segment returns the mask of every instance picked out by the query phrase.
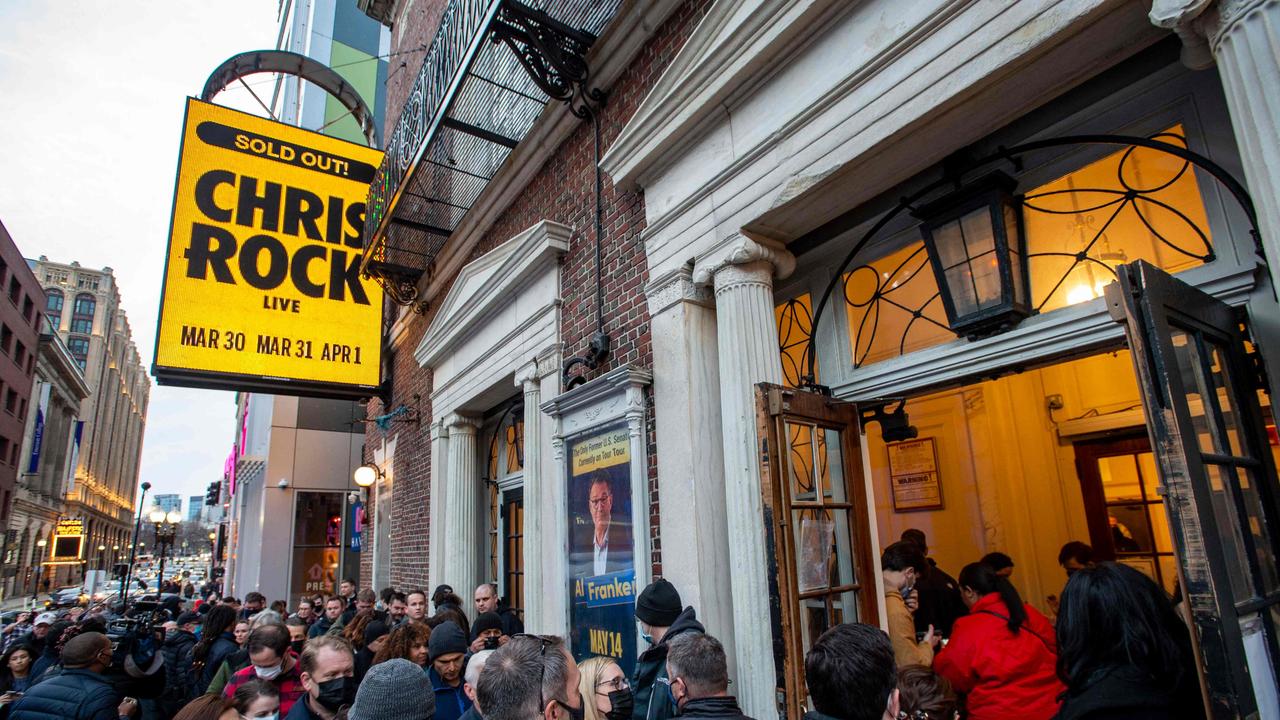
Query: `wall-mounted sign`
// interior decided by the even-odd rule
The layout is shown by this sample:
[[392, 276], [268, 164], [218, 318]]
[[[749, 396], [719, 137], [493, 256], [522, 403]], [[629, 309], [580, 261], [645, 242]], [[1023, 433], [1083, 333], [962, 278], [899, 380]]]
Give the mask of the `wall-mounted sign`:
[[78, 563], [83, 559], [84, 533], [84, 527], [82, 519], [59, 519], [56, 524], [49, 558], [44, 564], [67, 564]]
[[375, 281], [360, 277], [361, 235], [369, 183], [383, 156], [380, 151], [189, 98], [179, 160], [153, 370], [160, 384], [337, 397], [368, 397], [380, 381], [382, 291]]
[[943, 502], [936, 448], [934, 438], [923, 438], [909, 441], [886, 444], [894, 508], [896, 512], [942, 509]]
[[582, 436], [570, 442], [568, 450], [569, 564], [571, 591], [570, 631], [573, 654], [578, 661], [594, 656], [613, 657], [628, 673], [636, 661], [636, 624], [634, 616], [634, 602], [637, 594], [633, 547], [631, 475], [631, 439], [628, 427], [624, 424]]

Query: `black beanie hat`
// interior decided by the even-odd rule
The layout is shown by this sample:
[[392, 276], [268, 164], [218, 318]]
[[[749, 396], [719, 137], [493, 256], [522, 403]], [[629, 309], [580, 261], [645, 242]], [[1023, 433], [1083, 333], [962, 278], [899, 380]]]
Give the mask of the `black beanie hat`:
[[363, 641], [366, 646], [377, 640], [379, 638], [389, 634], [390, 630], [386, 623], [379, 620], [374, 620], [367, 625], [364, 632]]
[[431, 631], [428, 643], [429, 658], [433, 661], [441, 656], [454, 653], [465, 653], [468, 647], [465, 635], [459, 626], [454, 621], [445, 621]]
[[659, 579], [650, 584], [639, 596], [636, 602], [635, 616], [640, 620], [652, 626], [661, 627], [670, 627], [681, 613], [682, 607], [681, 598], [673, 585], [664, 579]]
[[496, 612], [481, 613], [471, 625], [471, 638], [473, 641], [478, 638], [481, 632], [494, 629], [502, 631], [503, 627], [501, 618]]

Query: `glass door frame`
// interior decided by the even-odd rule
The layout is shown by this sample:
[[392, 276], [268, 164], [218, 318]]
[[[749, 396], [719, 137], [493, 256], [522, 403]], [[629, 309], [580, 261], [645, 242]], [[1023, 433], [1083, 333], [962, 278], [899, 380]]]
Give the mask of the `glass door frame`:
[[[858, 406], [809, 391], [762, 383], [755, 387], [757, 424], [761, 447], [761, 483], [770, 592], [770, 618], [773, 631], [777, 691], [780, 709], [784, 717], [800, 717], [807, 709], [807, 690], [804, 678], [804, 656], [799, 603], [813, 593], [801, 593], [797, 576], [798, 556], [791, 518], [792, 510], [813, 508], [811, 503], [793, 501], [790, 491], [790, 444], [787, 426], [796, 421], [840, 433], [841, 472], [846, 500], [839, 503], [820, 503], [820, 507], [837, 507], [848, 510], [847, 538], [853, 561], [853, 583], [829, 588], [823, 593], [856, 592], [856, 608], [846, 608], [844, 621], [880, 625], [876, 578], [877, 566], [872, 550], [870, 509], [866, 490]], [[856, 610], [856, 617], [849, 617], [849, 610]]]

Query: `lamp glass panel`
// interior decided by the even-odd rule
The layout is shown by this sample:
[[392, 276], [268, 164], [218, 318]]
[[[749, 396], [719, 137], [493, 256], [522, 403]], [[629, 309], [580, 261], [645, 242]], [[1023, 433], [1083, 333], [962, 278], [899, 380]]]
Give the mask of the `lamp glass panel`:
[[988, 206], [985, 205], [963, 216], [960, 221], [968, 257], [974, 258], [994, 250], [995, 246], [994, 230], [991, 215]]
[[965, 262], [968, 256], [962, 231], [960, 219], [954, 219], [932, 228], [930, 232], [934, 245], [934, 249], [944, 268], [953, 268]]
[[955, 311], [957, 318], [966, 316], [978, 310], [979, 304], [974, 285], [974, 279], [968, 263], [963, 263], [945, 271], [947, 286], [952, 298]]
[[1003, 297], [999, 259], [996, 253], [989, 252], [972, 259], [971, 265], [975, 291], [979, 308], [983, 309], [1001, 304]]
[[1002, 205], [1002, 213], [1005, 230], [1005, 236], [1008, 247], [1009, 265], [1012, 277], [1012, 301], [1021, 304], [1026, 302], [1026, 291], [1024, 284], [1023, 258], [1018, 240], [1019, 236], [1019, 231], [1017, 219], [1018, 210], [1016, 206], [1007, 203]]

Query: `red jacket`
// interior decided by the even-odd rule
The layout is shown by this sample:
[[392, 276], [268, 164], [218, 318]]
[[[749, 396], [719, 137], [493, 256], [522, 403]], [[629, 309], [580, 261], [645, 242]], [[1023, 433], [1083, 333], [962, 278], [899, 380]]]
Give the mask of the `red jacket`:
[[1024, 605], [1028, 617], [1017, 634], [1011, 633], [1007, 627], [1008, 610], [998, 594], [992, 593], [980, 599], [970, 610], [969, 614], [956, 620], [947, 646], [935, 657], [934, 670], [951, 682], [958, 692], [967, 694], [967, 706], [970, 720], [1005, 720], [1009, 718], [1024, 720], [1050, 720], [1058, 710], [1058, 696], [1066, 689], [1056, 676], [1056, 644], [1054, 628], [1044, 616], [1029, 605]]
[[[295, 653], [290, 649], [286, 653], [293, 658], [293, 667], [281, 673], [267, 682], [276, 687], [280, 695], [279, 717], [284, 718], [293, 706], [306, 692], [300, 678], [300, 663]], [[255, 667], [251, 664], [234, 674], [228, 682], [223, 691], [223, 698], [231, 698], [239, 687], [245, 683], [257, 677]]]

